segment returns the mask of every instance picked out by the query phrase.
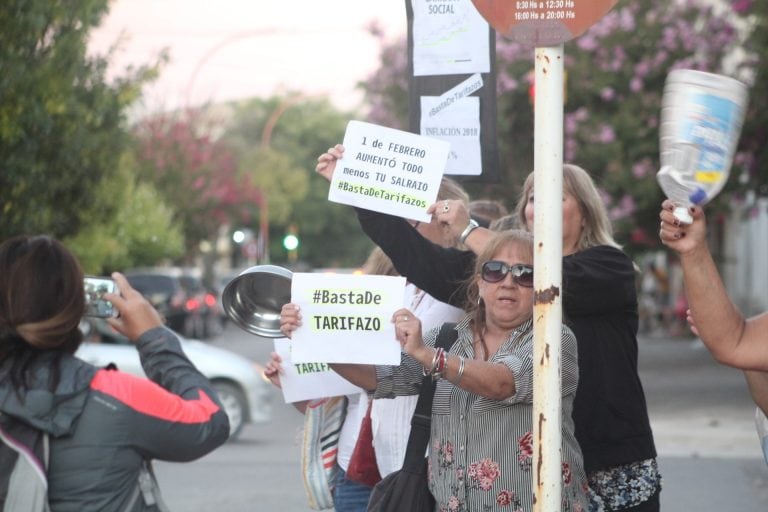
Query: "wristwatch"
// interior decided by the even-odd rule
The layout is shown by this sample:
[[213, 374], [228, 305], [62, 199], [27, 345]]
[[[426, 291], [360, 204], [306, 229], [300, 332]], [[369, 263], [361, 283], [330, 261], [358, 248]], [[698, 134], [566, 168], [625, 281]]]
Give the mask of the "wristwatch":
[[478, 222], [471, 218], [470, 218], [467, 226], [459, 236], [459, 240], [463, 245], [467, 238], [473, 230], [479, 227]]

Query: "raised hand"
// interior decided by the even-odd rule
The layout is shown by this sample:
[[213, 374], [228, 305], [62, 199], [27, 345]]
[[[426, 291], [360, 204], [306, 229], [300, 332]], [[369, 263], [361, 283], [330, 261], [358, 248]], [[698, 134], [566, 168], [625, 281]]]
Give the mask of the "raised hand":
[[273, 385], [279, 388], [281, 388], [280, 376], [283, 372], [282, 365], [282, 359], [276, 352], [272, 352], [270, 361], [265, 365], [264, 376], [268, 378]]
[[330, 182], [333, 176], [337, 161], [341, 159], [345, 150], [344, 146], [340, 144], [337, 144], [332, 147], [325, 153], [321, 154], [318, 158], [318, 162], [316, 166], [315, 171]]
[[131, 287], [127, 279], [120, 273], [114, 272], [112, 276], [118, 286], [119, 294], [105, 294], [104, 298], [112, 303], [119, 312], [119, 317], [107, 319], [111, 326], [134, 342], [146, 331], [164, 325], [161, 316], [142, 294]]

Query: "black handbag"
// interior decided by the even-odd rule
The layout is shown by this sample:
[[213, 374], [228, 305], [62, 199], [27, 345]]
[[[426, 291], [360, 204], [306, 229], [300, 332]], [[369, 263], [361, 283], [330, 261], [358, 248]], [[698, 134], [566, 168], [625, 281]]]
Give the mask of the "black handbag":
[[[431, 376], [426, 376], [422, 381], [416, 407], [411, 422], [411, 427], [403, 467], [387, 476], [375, 485], [370, 495], [367, 512], [434, 512], [435, 501], [428, 487], [427, 462], [425, 455], [430, 436], [432, 405], [436, 384]], [[446, 323], [441, 326], [436, 342], [436, 347], [441, 347], [447, 352], [456, 340], [458, 335], [454, 323]]]

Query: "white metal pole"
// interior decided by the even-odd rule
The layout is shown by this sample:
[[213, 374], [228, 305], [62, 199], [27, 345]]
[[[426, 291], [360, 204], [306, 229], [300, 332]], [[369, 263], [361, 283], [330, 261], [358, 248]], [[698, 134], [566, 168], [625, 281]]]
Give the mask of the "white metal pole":
[[561, 405], [562, 399], [561, 384], [562, 264], [563, 131], [564, 89], [564, 49], [562, 45], [535, 49], [534, 189], [535, 193], [534, 220], [534, 282], [535, 292], [534, 315], [534, 357], [533, 432], [534, 441], [533, 472], [534, 512], [549, 512], [561, 510]]

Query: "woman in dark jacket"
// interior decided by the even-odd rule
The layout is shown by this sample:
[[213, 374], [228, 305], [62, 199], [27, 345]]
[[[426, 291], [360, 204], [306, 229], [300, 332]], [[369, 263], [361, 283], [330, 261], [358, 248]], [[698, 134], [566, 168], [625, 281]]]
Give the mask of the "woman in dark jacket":
[[164, 327], [154, 308], [117, 273], [113, 275], [120, 291], [119, 295], [106, 295], [120, 313], [108, 322], [135, 343], [149, 381], [109, 368], [97, 368], [73, 356], [83, 338], [78, 326], [86, 309], [82, 269], [73, 255], [60, 243], [46, 236], [13, 238], [0, 245], [0, 417], [4, 425], [21, 424], [47, 433], [50, 440], [50, 459], [47, 472], [49, 501], [52, 512], [111, 511], [148, 511], [165, 510], [148, 466], [151, 459], [187, 461], [203, 456], [226, 441], [229, 431], [228, 420], [210, 383], [183, 354], [178, 338]]
[[[638, 319], [634, 264], [614, 240], [606, 210], [590, 176], [578, 166], [563, 165], [563, 307], [565, 320], [576, 336], [578, 345], [579, 385], [574, 404], [574, 419], [577, 439], [581, 447], [590, 486], [602, 499], [607, 510], [642, 512], [659, 511], [661, 482], [656, 461], [656, 452], [644, 394], [637, 367], [638, 355], [637, 338]], [[357, 208], [358, 219], [364, 231], [392, 260], [398, 271], [417, 286], [438, 299], [458, 306], [463, 299], [462, 284], [472, 271], [476, 253], [439, 247], [419, 237], [404, 219]], [[474, 252], [480, 252], [492, 234], [484, 229], [471, 227], [467, 210], [456, 203], [441, 201], [428, 209]], [[516, 209], [521, 225], [533, 230], [533, 172], [525, 182], [523, 193]], [[330, 180], [337, 160], [343, 156], [343, 146], [337, 145], [318, 158], [317, 172]]]

